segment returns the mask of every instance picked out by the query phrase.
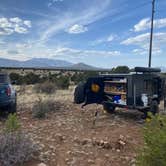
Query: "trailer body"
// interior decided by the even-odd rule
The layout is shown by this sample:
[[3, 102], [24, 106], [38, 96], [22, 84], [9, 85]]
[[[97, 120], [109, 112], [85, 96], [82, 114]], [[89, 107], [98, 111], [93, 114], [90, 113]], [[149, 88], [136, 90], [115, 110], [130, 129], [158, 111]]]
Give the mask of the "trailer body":
[[[82, 98], [82, 102], [78, 102], [80, 103], [84, 103], [83, 107], [84, 106], [88, 104], [94, 104], [92, 103], [102, 104], [105, 108], [113, 110], [117, 107], [122, 107], [134, 109], [137, 109], [141, 111], [146, 112], [150, 110], [154, 106], [153, 104], [155, 103], [155, 107], [159, 105], [161, 100], [163, 99], [164, 80], [160, 75], [160, 71], [161, 70], [152, 68], [148, 70], [148, 68], [141, 68], [137, 67], [136, 69], [135, 67], [135, 72], [127, 74], [118, 74], [102, 75], [95, 77], [88, 78], [87, 82], [84, 84], [84, 88], [82, 92], [80, 93], [84, 93], [84, 97]], [[75, 99], [77, 95], [79, 94], [75, 94]], [[154, 108], [157, 109], [159, 108]]]

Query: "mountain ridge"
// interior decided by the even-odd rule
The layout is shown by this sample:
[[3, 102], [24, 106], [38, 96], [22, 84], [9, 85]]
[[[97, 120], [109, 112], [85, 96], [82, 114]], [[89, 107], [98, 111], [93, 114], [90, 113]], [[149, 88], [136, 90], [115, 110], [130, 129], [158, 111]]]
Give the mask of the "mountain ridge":
[[58, 60], [60, 59], [54, 60], [56, 59], [42, 58], [33, 58], [25, 61], [13, 60], [4, 58], [0, 58], [0, 67], [19, 67], [36, 68], [63, 68], [78, 69], [85, 70], [90, 69], [94, 70], [95, 69], [99, 69], [99, 68], [89, 65], [88, 65], [84, 63], [76, 63], [76, 64], [63, 60]]

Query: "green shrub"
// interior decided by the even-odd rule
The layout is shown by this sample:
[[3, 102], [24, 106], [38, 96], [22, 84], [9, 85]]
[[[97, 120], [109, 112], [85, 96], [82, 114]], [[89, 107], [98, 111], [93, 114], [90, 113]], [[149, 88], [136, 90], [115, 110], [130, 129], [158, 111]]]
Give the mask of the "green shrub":
[[116, 68], [112, 68], [112, 72], [115, 73], [129, 73], [130, 71], [130, 70], [128, 66], [117, 66]]
[[56, 85], [54, 83], [47, 81], [46, 82], [38, 84], [37, 83], [34, 87], [34, 90], [38, 93], [47, 93], [48, 94], [55, 93], [57, 88], [56, 89]]
[[8, 118], [5, 124], [5, 131], [9, 133], [10, 132], [14, 132], [19, 130], [20, 129], [20, 125], [18, 120], [16, 114], [9, 114]]
[[22, 76], [19, 74], [15, 73], [11, 73], [10, 76], [10, 78], [12, 82], [15, 81], [17, 85], [22, 85], [24, 82], [24, 76]]
[[43, 101], [40, 99], [39, 102], [34, 105], [32, 109], [32, 115], [34, 118], [38, 118], [40, 119], [45, 118], [47, 113], [52, 112], [58, 111], [60, 108], [61, 104], [50, 99]]
[[20, 130], [20, 124], [15, 114], [13, 115], [9, 115], [9, 116], [6, 122], [4, 132], [1, 132], [0, 135], [0, 166], [10, 166], [23, 165], [23, 163], [31, 159], [36, 151], [37, 153], [37, 146], [33, 144], [32, 140], [30, 139], [28, 135]]
[[143, 130], [144, 140], [145, 143], [143, 148], [139, 154], [137, 158], [137, 165], [140, 166], [165, 166], [166, 164], [166, 116], [164, 115], [159, 115], [155, 116], [151, 116], [151, 121], [146, 124]]
[[25, 75], [24, 76], [16, 73], [11, 73], [10, 76], [11, 81], [16, 81], [17, 86], [18, 85], [27, 84], [34, 84], [38, 83], [43, 82], [43, 79], [39, 77], [41, 76], [36, 74], [35, 74], [31, 72], [32, 73], [29, 73]]
[[28, 74], [24, 76], [23, 81], [23, 83], [28, 84], [33, 84], [40, 83], [41, 80], [40, 76], [35, 74], [31, 72], [32, 73], [28, 73]]
[[55, 83], [57, 87], [57, 88], [62, 89], [68, 89], [68, 88], [70, 84], [70, 82], [69, 77], [65, 76], [61, 76], [57, 78], [56, 77]]
[[91, 77], [96, 76], [100, 73], [96, 71], [83, 71], [85, 72], [80, 73], [82, 72], [79, 73], [79, 72], [74, 73], [72, 77], [71, 75], [71, 82], [72, 80], [75, 84], [79, 84], [78, 83], [86, 81], [89, 77]]
[[46, 113], [49, 109], [48, 105], [44, 102], [42, 102], [41, 100], [33, 106], [32, 110], [32, 114], [34, 118], [38, 118], [41, 119], [46, 117]]

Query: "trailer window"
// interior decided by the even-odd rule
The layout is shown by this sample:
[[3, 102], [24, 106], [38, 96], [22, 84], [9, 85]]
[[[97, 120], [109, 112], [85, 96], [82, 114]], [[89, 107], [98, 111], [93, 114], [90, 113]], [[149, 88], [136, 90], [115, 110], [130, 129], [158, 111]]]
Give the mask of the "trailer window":
[[147, 94], [151, 93], [149, 94], [151, 94], [153, 90], [153, 85], [151, 80], [145, 80], [144, 83], [144, 89]]
[[146, 94], [153, 95], [155, 93], [157, 93], [158, 89], [158, 81], [156, 80], [145, 80], [144, 83], [144, 89]]

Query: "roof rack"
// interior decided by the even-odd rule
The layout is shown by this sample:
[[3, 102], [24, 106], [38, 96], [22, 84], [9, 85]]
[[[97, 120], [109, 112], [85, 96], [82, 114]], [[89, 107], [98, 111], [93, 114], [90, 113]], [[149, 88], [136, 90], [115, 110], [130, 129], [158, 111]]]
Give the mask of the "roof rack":
[[159, 72], [157, 73], [161, 72], [161, 69], [160, 68], [156, 68], [142, 67], [135, 67], [134, 70], [136, 72], [148, 73], [153, 72]]

